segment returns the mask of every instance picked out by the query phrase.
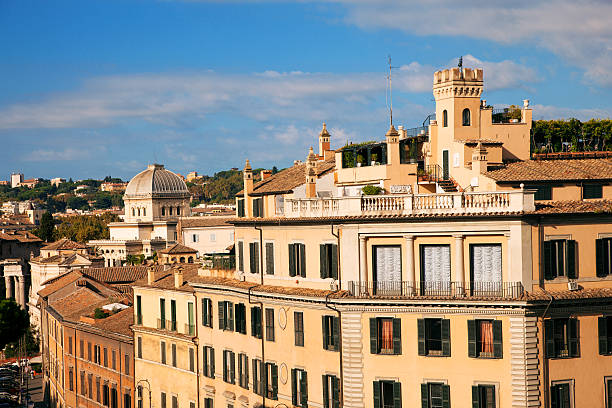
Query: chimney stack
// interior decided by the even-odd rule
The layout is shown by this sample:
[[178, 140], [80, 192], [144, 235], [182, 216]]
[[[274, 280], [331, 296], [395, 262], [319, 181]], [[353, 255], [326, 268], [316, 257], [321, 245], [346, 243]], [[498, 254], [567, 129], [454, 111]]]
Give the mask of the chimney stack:
[[261, 170], [260, 175], [260, 179], [263, 180], [267, 179], [268, 178], [272, 175], [272, 171], [270, 170]]
[[174, 284], [175, 288], [180, 288], [183, 284], [183, 269], [181, 266], [174, 271]]
[[149, 267], [147, 271], [147, 281], [148, 285], [152, 285], [155, 280], [155, 273], [153, 269], [153, 268]]

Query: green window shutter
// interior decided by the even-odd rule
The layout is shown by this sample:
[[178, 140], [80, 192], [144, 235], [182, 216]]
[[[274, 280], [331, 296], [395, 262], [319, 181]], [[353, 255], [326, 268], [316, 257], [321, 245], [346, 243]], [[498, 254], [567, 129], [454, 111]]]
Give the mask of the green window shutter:
[[503, 356], [502, 328], [502, 320], [493, 320], [493, 340], [494, 358], [502, 358]]
[[442, 345], [442, 356], [451, 356], [450, 331], [450, 319], [442, 319], [441, 322]]
[[235, 330], [236, 332], [240, 332], [241, 331], [241, 327], [240, 308], [240, 304], [234, 304], [235, 312], [235, 320], [236, 318]]
[[294, 406], [298, 404], [297, 385], [296, 369], [291, 369], [292, 392], [292, 403]]
[[254, 337], [256, 337], [256, 320], [255, 307], [251, 307], [251, 335]]
[[320, 278], [327, 278], [328, 276], [327, 255], [326, 245], [324, 244], [320, 244]]
[[244, 245], [243, 241], [239, 241], [238, 244], [238, 265], [239, 271], [244, 271]]
[[234, 319], [233, 306], [232, 302], [227, 302], [228, 307], [227, 310], [228, 315], [227, 319], [228, 325], [228, 330], [233, 331], [234, 329]]
[[202, 324], [205, 326], [207, 326], [208, 317], [207, 299], [203, 298], [201, 301], [202, 317]]
[[378, 338], [378, 323], [376, 318], [370, 318], [370, 346], [371, 354], [378, 354], [378, 346], [377, 342]]
[[258, 212], [260, 217], [264, 217], [263, 199], [259, 199], [258, 204]]
[[567, 276], [570, 279], [576, 279], [576, 240], [566, 240], [565, 254], [566, 258], [565, 261]]
[[328, 349], [329, 340], [327, 335], [328, 331], [327, 324], [328, 326], [328, 321], [327, 316], [322, 316], [322, 331], [323, 349]]
[[559, 391], [558, 386], [554, 385], [555, 386], [551, 386], [551, 392], [550, 390], [551, 396], [551, 408], [560, 408], [559, 403]]
[[299, 244], [300, 258], [300, 273], [302, 277], [306, 277], [306, 264], [305, 249], [305, 245], [303, 244]]
[[544, 321], [544, 325], [545, 347], [545, 354], [547, 358], [553, 358], [556, 356], [554, 340], [554, 320], [549, 319]]
[[293, 277], [294, 276], [296, 276], [295, 254], [295, 244], [290, 244], [288, 245], [289, 263], [289, 275]]
[[260, 199], [253, 199], [252, 203], [253, 211], [253, 217], [259, 217], [259, 211], [258, 200]]
[[260, 246], [259, 248], [259, 243], [255, 242], [254, 244], [253, 242], [254, 250], [254, 259], [255, 269], [254, 267], [255, 273], [259, 273], [260, 271], [260, 259], [259, 252]]
[[330, 390], [328, 388], [328, 376], [326, 375], [322, 375], [322, 382], [323, 400], [323, 404], [324, 408], [333, 408], [329, 406], [329, 394]]
[[300, 380], [300, 388], [301, 393], [300, 398], [301, 407], [307, 407], [308, 396], [307, 377], [307, 372], [305, 371], [300, 372], [302, 373]]
[[579, 334], [578, 319], [574, 318], [570, 318], [568, 321], [568, 325], [569, 333], [568, 337], [569, 343], [569, 355], [572, 357], [579, 357]]
[[244, 217], [244, 200], [238, 200], [237, 205], [238, 203], [238, 217]]
[[256, 268], [254, 249], [254, 243], [249, 243], [249, 272], [251, 273], [255, 273], [255, 266]]
[[248, 368], [249, 366], [248, 362], [249, 362], [248, 356], [245, 355], [244, 358], [244, 364], [245, 374], [244, 372], [245, 378], [245, 388], [248, 389], [249, 379], [249, 372]]
[[278, 391], [278, 367], [276, 364], [272, 364], [271, 367], [272, 387], [273, 399], [277, 399]]
[[230, 382], [233, 384], [235, 384], [235, 353], [231, 352], [230, 355]]
[[393, 394], [394, 408], [401, 408], [402, 406], [401, 386], [401, 382], [394, 382], [393, 385]]
[[339, 351], [340, 347], [339, 346], [339, 334], [340, 330], [339, 323], [339, 318], [337, 317], [332, 317], [332, 342], [334, 346], [336, 351]]
[[605, 277], [610, 273], [609, 268], [609, 261], [610, 255], [608, 250], [608, 240], [600, 239], [596, 239], [596, 277]]
[[266, 243], [266, 273], [269, 275], [274, 275], [274, 247], [273, 243]]
[[477, 357], [477, 353], [476, 332], [476, 320], [469, 320], [467, 321], [468, 327], [468, 357], [473, 357], [473, 358]]
[[330, 276], [334, 279], [338, 279], [338, 248], [337, 244], [332, 244], [331, 247], [331, 257]]
[[244, 354], [239, 354], [239, 357], [238, 362], [239, 360], [238, 369], [238, 373], [239, 385], [242, 387], [244, 387], [243, 378], [243, 374], [242, 369], [243, 369], [242, 365], [243, 359]]
[[553, 279], [552, 266], [552, 242], [548, 241], [543, 241], [543, 257], [544, 279], [549, 280]]
[[252, 385], [254, 393], [258, 394], [258, 389], [257, 384], [258, 380], [257, 371], [257, 361], [258, 360], [254, 359], [252, 361], [252, 369], [253, 373], [252, 377], [253, 381]]
[[599, 355], [605, 355], [609, 353], [608, 346], [607, 320], [607, 317], [598, 317], [598, 327], [599, 349]]
[[219, 301], [218, 303], [219, 323], [219, 329], [224, 330], [226, 329], [225, 320], [225, 314], [224, 301]]
[[380, 393], [380, 382], [378, 381], [373, 381], [373, 407], [376, 408], [382, 408], [381, 404]]
[[227, 361], [227, 351], [223, 351], [223, 379], [226, 383], [228, 380]]
[[340, 406], [340, 398], [339, 379], [335, 376], [331, 376], [332, 394], [332, 399], [333, 407], [330, 408], [339, 408]]
[[394, 318], [393, 321], [393, 346], [394, 354], [397, 355], [401, 354], [402, 343], [401, 342], [401, 319], [399, 318]]
[[442, 386], [442, 407], [445, 408], [450, 408], [450, 386], [445, 384], [443, 385]]
[[425, 338], [425, 320], [423, 319], [418, 319], [417, 322], [418, 345], [418, 355], [424, 356], [426, 355]]
[[214, 348], [211, 348], [211, 352], [210, 357], [211, 357], [210, 361], [211, 367], [211, 374], [212, 374], [211, 378], [214, 378], [215, 376], [215, 357]]
[[428, 384], [421, 384], [421, 407], [424, 408], [429, 408], [429, 399]]
[[479, 387], [477, 386], [472, 386], [472, 408], [480, 408], [479, 393]]

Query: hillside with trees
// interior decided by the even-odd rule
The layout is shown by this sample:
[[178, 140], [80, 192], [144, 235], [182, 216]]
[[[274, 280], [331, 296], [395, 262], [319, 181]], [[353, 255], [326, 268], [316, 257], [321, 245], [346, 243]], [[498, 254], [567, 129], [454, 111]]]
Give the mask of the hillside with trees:
[[574, 118], [567, 120], [539, 120], [533, 121], [532, 132], [533, 153], [537, 153], [570, 151], [568, 152], [591, 151], [608, 151], [612, 150], [612, 120], [608, 119], [593, 119], [583, 122]]

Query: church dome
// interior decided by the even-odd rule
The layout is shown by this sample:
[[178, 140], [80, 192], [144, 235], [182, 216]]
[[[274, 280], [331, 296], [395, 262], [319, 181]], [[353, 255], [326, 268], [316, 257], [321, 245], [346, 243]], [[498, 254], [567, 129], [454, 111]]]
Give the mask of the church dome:
[[188, 189], [185, 183], [179, 176], [172, 172], [165, 169], [163, 165], [157, 164], [151, 164], [143, 171], [131, 179], [127, 186], [124, 197], [127, 198], [146, 198], [150, 197], [169, 198], [186, 198], [190, 196]]

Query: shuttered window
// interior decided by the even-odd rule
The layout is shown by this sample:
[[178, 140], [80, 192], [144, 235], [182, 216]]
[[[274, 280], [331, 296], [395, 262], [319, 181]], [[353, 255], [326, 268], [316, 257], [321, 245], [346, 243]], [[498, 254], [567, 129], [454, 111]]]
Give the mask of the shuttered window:
[[476, 385], [472, 387], [472, 408], [496, 408], [495, 385]]
[[249, 243], [249, 247], [250, 273], [254, 274], [259, 273], [259, 266], [260, 262], [259, 257], [259, 243], [257, 242], [251, 242], [253, 243]]
[[242, 388], [249, 389], [249, 370], [248, 357], [246, 354], [240, 353], [238, 356], [238, 374], [239, 384]]
[[331, 351], [339, 351], [339, 321], [338, 317], [334, 316], [322, 316], [323, 345], [323, 349]]
[[289, 276], [297, 276], [306, 277], [306, 266], [305, 245], [300, 243], [297, 243], [288, 245], [289, 251]]
[[304, 331], [303, 312], [299, 312], [295, 311], [294, 314], [294, 328], [295, 346], [304, 347]]
[[258, 395], [263, 395], [264, 384], [263, 375], [263, 365], [261, 360], [257, 359], [252, 359], [253, 381], [253, 391]]
[[246, 308], [244, 304], [240, 303], [235, 304], [235, 331], [242, 334], [246, 334]]
[[502, 322], [499, 320], [468, 320], [468, 356], [476, 358], [503, 358], [502, 335]]
[[234, 310], [233, 303], [228, 301], [218, 301], [219, 317], [219, 329], [233, 331], [234, 329]]
[[212, 308], [212, 303], [211, 299], [207, 298], [202, 298], [201, 304], [202, 312], [202, 324], [205, 326], [212, 328], [212, 317], [213, 313]]
[[256, 306], [251, 307], [251, 336], [262, 339], [262, 312], [260, 307]]
[[253, 217], [264, 217], [263, 204], [263, 199], [261, 198], [255, 198], [257, 199], [253, 199], [252, 203], [253, 207]]
[[244, 245], [243, 241], [238, 241], [238, 270], [242, 272], [244, 271]]
[[601, 239], [596, 239], [596, 277], [606, 277], [612, 274], [612, 238], [603, 238]]
[[393, 381], [373, 381], [373, 408], [402, 408], [401, 383]]
[[425, 356], [441, 356], [448, 357], [451, 355], [450, 336], [450, 320], [446, 319], [418, 319], [417, 324], [418, 346], [418, 354]]
[[599, 354], [604, 355], [612, 355], [612, 316], [606, 316], [604, 317], [598, 317], [598, 336], [599, 350]]
[[337, 244], [320, 244], [320, 276], [323, 280], [325, 278], [329, 278], [338, 279], [338, 269]]
[[599, 199], [603, 197], [603, 186], [600, 184], [584, 184], [582, 188], [583, 190], [583, 199]]
[[370, 318], [370, 348], [372, 354], [401, 354], [401, 319], [397, 318]]
[[269, 242], [265, 244], [265, 250], [266, 270], [266, 274], [270, 275], [274, 275], [274, 244], [270, 242]]
[[421, 385], [421, 394], [422, 408], [450, 408], [450, 386], [442, 383], [426, 383]]
[[272, 363], [265, 363], [265, 383], [264, 385], [266, 393], [266, 397], [273, 400], [278, 400], [278, 368], [276, 364]]
[[299, 407], [307, 407], [308, 396], [307, 373], [305, 370], [299, 369], [291, 369], [292, 387], [292, 402], [294, 406]]
[[545, 348], [546, 358], [564, 358], [579, 357], [579, 336], [578, 319], [574, 318], [562, 318], [558, 319], [548, 319], [544, 321]]
[[228, 383], [235, 384], [235, 353], [228, 350], [224, 350], [223, 355], [223, 380]]
[[266, 340], [269, 341], [273, 341], [275, 340], [274, 319], [274, 309], [270, 308], [266, 308], [265, 311], [265, 318], [266, 336]]
[[205, 398], [204, 401], [204, 408], [214, 408], [213, 401], [213, 399], [211, 398]]
[[564, 276], [570, 279], [576, 279], [576, 241], [572, 240], [550, 240], [543, 243], [543, 255], [544, 279], [549, 280]]
[[552, 187], [549, 185], [533, 185], [529, 186], [526, 186], [526, 188], [531, 190], [535, 190], [534, 199], [535, 200], [552, 200]]
[[237, 200], [237, 213], [238, 217], [245, 217], [245, 210], [244, 203], [244, 199], [241, 199]]
[[203, 346], [203, 373], [206, 377], [215, 379], [215, 359], [214, 348], [207, 346]]
[[550, 408], [572, 408], [570, 388], [571, 388], [571, 382], [565, 382], [561, 383], [553, 384], [550, 388], [550, 393], [551, 401]]
[[340, 400], [339, 385], [339, 378], [333, 375], [322, 375], [323, 391], [323, 408], [340, 408], [339, 398]]

